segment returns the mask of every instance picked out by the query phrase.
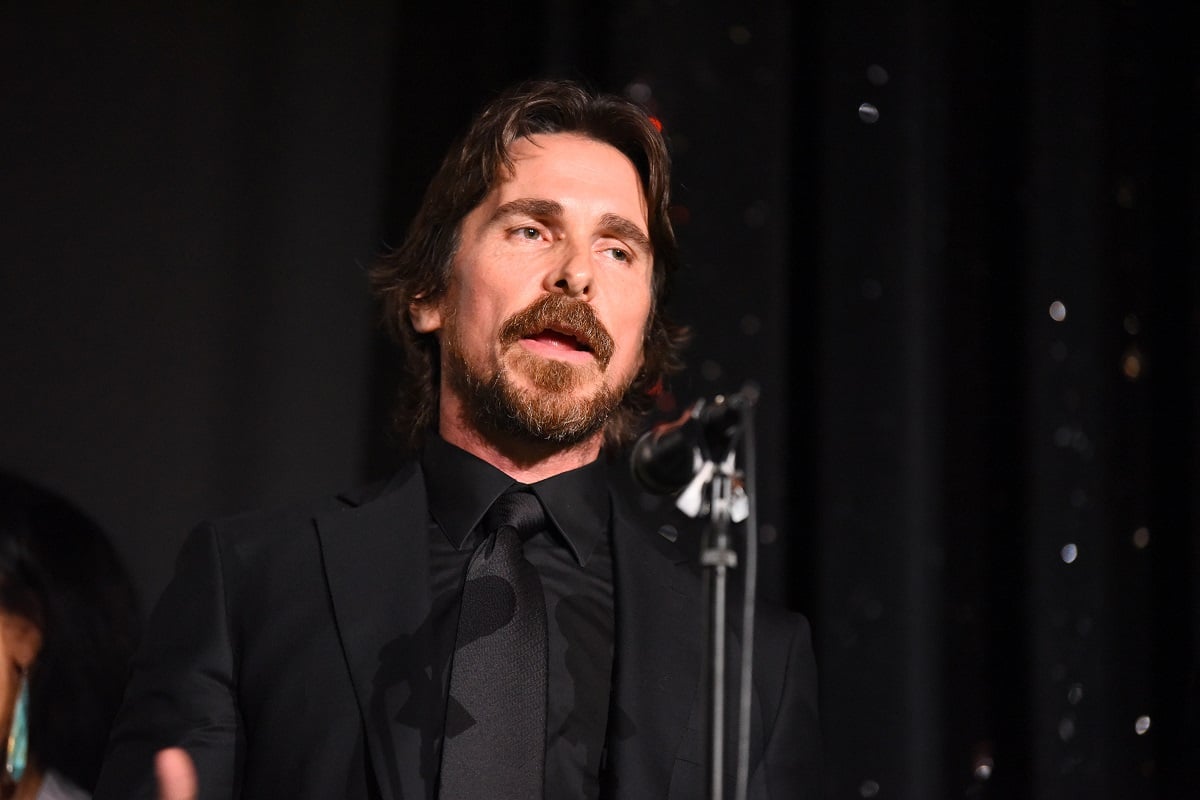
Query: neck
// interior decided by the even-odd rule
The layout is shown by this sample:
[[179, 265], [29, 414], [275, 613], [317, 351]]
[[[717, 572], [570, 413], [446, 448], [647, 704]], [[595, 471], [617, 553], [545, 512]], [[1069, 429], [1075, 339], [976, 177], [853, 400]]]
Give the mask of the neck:
[[450, 408], [443, 402], [439, 422], [439, 433], [445, 441], [462, 449], [490, 464], [519, 482], [532, 483], [575, 469], [595, 461], [599, 455], [603, 438], [602, 430], [582, 442], [572, 445], [530, 439], [510, 434], [485, 434], [465, 422], [461, 408]]

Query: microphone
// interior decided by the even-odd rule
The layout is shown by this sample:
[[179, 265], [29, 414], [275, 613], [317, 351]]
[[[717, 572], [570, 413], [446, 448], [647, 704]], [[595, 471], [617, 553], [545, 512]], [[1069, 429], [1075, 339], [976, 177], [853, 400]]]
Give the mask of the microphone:
[[635, 480], [648, 492], [662, 495], [673, 494], [686, 487], [709, 460], [721, 457], [730, 450], [741, 430], [742, 412], [755, 404], [759, 396], [758, 386], [749, 383], [733, 395], [719, 395], [711, 400], [699, 400], [677, 420], [656, 426], [641, 436], [634, 446], [631, 455], [631, 471]]

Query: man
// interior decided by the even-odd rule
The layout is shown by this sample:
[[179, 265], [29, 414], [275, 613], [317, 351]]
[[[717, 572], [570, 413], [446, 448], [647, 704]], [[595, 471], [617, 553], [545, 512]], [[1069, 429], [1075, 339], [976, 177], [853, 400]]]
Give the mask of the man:
[[[675, 364], [683, 331], [665, 321], [658, 305], [676, 252], [668, 212], [669, 161], [662, 137], [644, 112], [621, 98], [592, 95], [571, 83], [545, 82], [521, 86], [487, 106], [438, 170], [404, 244], [373, 271], [388, 323], [404, 347], [409, 376], [397, 414], [416, 452], [388, 484], [303, 508], [248, 515], [205, 525], [190, 538], [150, 625], [113, 738], [97, 798], [153, 796], [155, 752], [164, 796], [198, 790], [199, 797], [545, 797], [697, 798], [704, 795], [704, 606], [697, 567], [626, 497], [604, 456], [629, 438], [650, 391]], [[764, 613], [757, 629], [751, 792], [758, 797], [817, 797], [815, 673], [806, 624], [797, 616]], [[525, 516], [491, 522], [516, 504]]]

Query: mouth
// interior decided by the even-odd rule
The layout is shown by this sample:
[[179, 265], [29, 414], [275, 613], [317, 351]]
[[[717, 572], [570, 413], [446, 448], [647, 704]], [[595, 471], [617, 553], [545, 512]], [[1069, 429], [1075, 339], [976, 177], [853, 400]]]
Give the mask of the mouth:
[[529, 341], [551, 349], [588, 353], [592, 353], [593, 349], [580, 333], [571, 330], [552, 327], [547, 328], [522, 336], [522, 340]]
[[546, 294], [526, 308], [510, 317], [501, 328], [499, 339], [505, 346], [516, 345], [537, 356], [579, 365], [594, 364], [602, 371], [606, 368], [615, 351], [612, 337], [600, 322], [592, 308], [583, 302], [560, 294]]

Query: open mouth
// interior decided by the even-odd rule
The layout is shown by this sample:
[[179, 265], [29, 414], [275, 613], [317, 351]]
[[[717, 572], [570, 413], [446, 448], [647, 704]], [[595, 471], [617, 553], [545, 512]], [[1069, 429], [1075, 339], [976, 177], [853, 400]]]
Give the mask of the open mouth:
[[505, 346], [519, 343], [523, 348], [543, 357], [582, 365], [593, 363], [604, 371], [614, 353], [614, 342], [591, 308], [584, 302], [558, 294], [547, 294], [510, 317], [501, 328], [499, 339]]
[[569, 351], [592, 352], [593, 348], [577, 334], [573, 332], [551, 328], [547, 328], [521, 337], [524, 339], [536, 342], [551, 348], [560, 349]]

